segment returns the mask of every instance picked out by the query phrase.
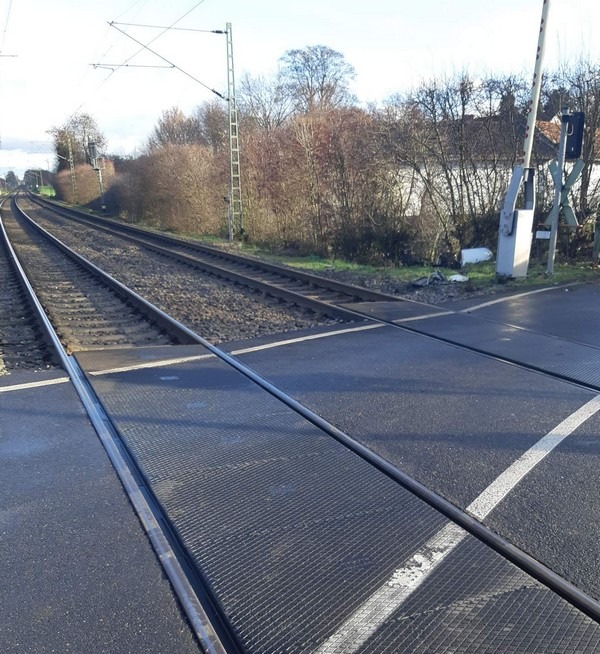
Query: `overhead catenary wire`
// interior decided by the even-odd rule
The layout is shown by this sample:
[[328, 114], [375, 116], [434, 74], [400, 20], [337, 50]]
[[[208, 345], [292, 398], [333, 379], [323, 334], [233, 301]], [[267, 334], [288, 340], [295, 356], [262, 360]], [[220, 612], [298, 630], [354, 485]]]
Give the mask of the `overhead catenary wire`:
[[105, 63], [101, 64], [91, 64], [94, 68], [103, 69], [114, 70], [119, 67], [138, 68], [168, 69], [177, 68], [173, 65], [155, 65], [133, 64], [111, 64]]
[[5, 23], [2, 35], [2, 39], [0, 43], [0, 53], [2, 53], [4, 49], [8, 28], [11, 13], [12, 5], [12, 0], [10, 0], [6, 16]]
[[108, 25], [110, 25], [126, 36], [142, 46], [142, 47], [172, 66], [194, 81], [224, 100], [227, 101], [227, 97], [218, 91], [204, 83], [200, 80], [166, 58], [150, 48], [146, 45], [120, 28], [112, 22]]
[[[138, 15], [137, 12], [141, 11], [146, 3], [147, 5], [148, 0], [137, 0], [131, 6], [120, 14], [115, 20], [119, 20], [123, 16], [124, 16], [137, 7], [137, 11], [134, 15], [134, 17]], [[117, 37], [115, 35], [115, 38], [104, 50], [100, 56], [103, 58], [107, 57], [114, 47], [116, 42]], [[106, 33], [112, 33], [109, 26]]]
[[[162, 31], [146, 44], [141, 43], [122, 30], [115, 26], [120, 23], [113, 21], [109, 21], [109, 25], [132, 39], [142, 46], [140, 50], [137, 51], [125, 60], [119, 67], [121, 67], [128, 63], [145, 49], [149, 49], [149, 46], [157, 40], [164, 34], [169, 31], [174, 29], [177, 24], [186, 17], [199, 6], [204, 3], [205, 0], [201, 0], [169, 26], [162, 28]], [[109, 74], [104, 81], [106, 81], [118, 68]]]
[[[145, 49], [146, 45], [140, 44], [142, 47], [126, 59], [121, 63], [116, 65], [91, 64], [92, 67], [100, 69], [107, 69], [111, 72], [95, 87], [94, 92], [98, 92], [101, 87], [108, 81], [115, 72], [121, 68], [135, 66], [128, 66], [130, 61]], [[147, 45], [151, 44], [169, 30], [174, 28], [178, 23], [186, 17], [199, 6], [205, 2], [205, 0], [200, 0], [168, 27], [164, 28], [162, 32], [154, 37]], [[79, 105], [70, 115], [69, 119], [74, 116], [87, 104], [88, 100], [84, 100]], [[140, 0], [138, 0], [127, 10], [119, 15], [121, 16], [140, 3]], [[114, 21], [109, 21], [108, 24], [111, 28]], [[112, 46], [104, 53], [108, 54], [112, 48]], [[168, 66], [167, 68], [177, 67], [175, 66]], [[146, 0], [145, 1], [141, 4], [145, 4]]]
[[133, 23], [121, 22], [113, 21], [112, 24], [124, 26], [143, 27], [141, 28], [160, 29], [178, 31], [198, 32], [205, 33], [213, 33], [222, 34], [226, 32], [223, 30], [211, 30], [195, 28], [184, 28], [171, 26], [169, 27], [162, 26]]

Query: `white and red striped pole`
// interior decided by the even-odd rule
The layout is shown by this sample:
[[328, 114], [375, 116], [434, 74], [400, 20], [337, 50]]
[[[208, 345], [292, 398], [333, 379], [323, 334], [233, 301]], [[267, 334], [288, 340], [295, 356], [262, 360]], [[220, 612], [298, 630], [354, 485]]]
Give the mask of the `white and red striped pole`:
[[[541, 90], [543, 63], [550, 5], [550, 0], [543, 0], [543, 5], [531, 95], [527, 111], [527, 123], [522, 153], [513, 169], [511, 178], [500, 214], [498, 245], [496, 260], [496, 274], [505, 277], [526, 277], [530, 253], [535, 204], [534, 170], [530, 167], [539, 101]], [[522, 189], [523, 193], [523, 207], [516, 210], [517, 199]]]
[[550, 4], [550, 0], [544, 0], [538, 42], [533, 79], [531, 96], [527, 111], [527, 124], [521, 161], [519, 163], [524, 169], [529, 168], [530, 164], [534, 136], [542, 81], [542, 68], [545, 51], [545, 40], [547, 29], [547, 24]]

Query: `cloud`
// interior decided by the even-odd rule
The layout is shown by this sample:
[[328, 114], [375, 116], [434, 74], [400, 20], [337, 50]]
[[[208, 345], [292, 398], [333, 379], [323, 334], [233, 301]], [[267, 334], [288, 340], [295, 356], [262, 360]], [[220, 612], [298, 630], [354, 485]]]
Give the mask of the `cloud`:
[[53, 144], [49, 141], [32, 141], [17, 137], [7, 136], [2, 138], [0, 145], [0, 151], [5, 150], [21, 150], [31, 152], [36, 154], [43, 153], [46, 157], [49, 153], [53, 153]]

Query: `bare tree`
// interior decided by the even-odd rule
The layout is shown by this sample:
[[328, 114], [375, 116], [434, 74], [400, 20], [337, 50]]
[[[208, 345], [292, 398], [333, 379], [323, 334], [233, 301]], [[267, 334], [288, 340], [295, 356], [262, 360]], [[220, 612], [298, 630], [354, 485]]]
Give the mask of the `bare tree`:
[[318, 109], [328, 109], [350, 104], [354, 99], [349, 89], [349, 83], [355, 76], [355, 69], [347, 62], [342, 54], [326, 46], [316, 45], [300, 49], [289, 50], [280, 58], [282, 83], [292, 98], [297, 112], [302, 113], [309, 113]]
[[214, 152], [220, 151], [227, 147], [228, 139], [228, 112], [226, 104], [223, 101], [215, 99], [214, 101], [204, 103], [196, 108], [194, 116], [199, 125], [202, 136], [202, 143], [210, 146]]
[[242, 169], [245, 207], [245, 230], [253, 240], [272, 246], [281, 247], [301, 247], [305, 243], [306, 223], [306, 194], [303, 180], [302, 167], [303, 157], [290, 122], [274, 130], [259, 129], [243, 130], [244, 165]]
[[333, 205], [331, 248], [334, 255], [353, 260], [398, 265], [407, 262], [411, 227], [408, 215], [411, 192], [410, 173], [395, 169], [381, 147], [379, 115], [373, 110], [369, 112], [353, 107], [333, 110], [324, 115], [328, 129], [325, 167], [328, 172], [328, 201]]
[[197, 144], [204, 141], [199, 121], [193, 117], [187, 117], [178, 107], [174, 107], [163, 112], [148, 142], [149, 151], [155, 149], [169, 145], [182, 145]]
[[69, 151], [71, 150], [75, 165], [88, 163], [88, 143], [94, 142], [99, 152], [106, 148], [106, 138], [100, 130], [94, 118], [87, 113], [73, 115], [63, 126], [52, 128], [49, 132], [53, 137], [55, 150], [58, 160], [57, 171], [69, 168]]
[[247, 74], [242, 77], [238, 97], [238, 105], [241, 113], [245, 120], [251, 123], [260, 129], [271, 130], [281, 127], [293, 112], [294, 106], [292, 99], [286, 89], [281, 74], [269, 79], [263, 76], [252, 77]]
[[387, 146], [399, 165], [413, 169], [422, 196], [421, 219], [431, 239], [428, 257], [435, 262], [441, 257], [455, 260], [463, 246], [490, 244], [496, 229], [498, 203], [517, 155], [518, 145], [524, 126], [524, 119], [520, 106], [525, 84], [514, 78], [491, 78], [476, 81], [465, 73], [450, 79], [439, 79], [424, 83], [406, 97], [397, 97], [388, 110]]
[[302, 153], [300, 175], [296, 178], [305, 190], [306, 225], [310, 228], [309, 237], [309, 245], [311, 251], [326, 256], [328, 252], [328, 245], [330, 241], [331, 208], [326, 199], [327, 182], [326, 178], [328, 173], [327, 168], [323, 164], [324, 158], [323, 139], [319, 137], [324, 125], [318, 114], [310, 114], [296, 119], [293, 124], [293, 130], [299, 149], [299, 154]]

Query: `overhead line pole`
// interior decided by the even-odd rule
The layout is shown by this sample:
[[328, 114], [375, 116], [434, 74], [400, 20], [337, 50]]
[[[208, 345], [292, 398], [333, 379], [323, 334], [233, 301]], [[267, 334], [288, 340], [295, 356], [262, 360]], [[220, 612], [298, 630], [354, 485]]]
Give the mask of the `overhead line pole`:
[[[236, 97], [232, 34], [232, 23], [226, 23], [226, 30], [185, 30], [189, 31], [200, 31], [226, 35], [227, 46], [227, 80], [228, 88], [227, 97], [210, 87], [191, 75], [181, 68], [118, 27], [119, 23], [113, 21], [108, 24], [164, 61], [170, 66], [177, 69], [228, 103], [229, 143], [230, 183], [228, 198], [227, 236], [230, 241], [237, 235], [242, 238], [244, 233], [243, 220], [241, 182], [240, 152], [239, 145], [239, 127]], [[151, 27], [157, 29], [183, 29], [181, 28], [163, 28], [159, 26], [150, 26], [136, 25], [143, 27]], [[106, 67], [113, 67], [98, 63], [92, 64], [95, 68]]]
[[227, 51], [228, 104], [229, 114], [229, 138], [230, 160], [230, 182], [229, 205], [228, 238], [231, 242], [235, 233], [241, 238], [244, 232], [243, 222], [240, 164], [239, 133], [238, 116], [236, 98], [233, 54], [232, 33], [231, 23], [226, 23]]
[[[124, 35], [138, 44], [148, 51], [164, 61], [172, 67], [177, 69], [185, 75], [223, 99], [227, 99], [222, 94], [202, 82], [184, 70], [149, 47], [123, 30], [122, 30], [113, 22], [109, 22], [108, 24], [115, 29], [116, 29]], [[92, 64], [97, 68], [100, 64]], [[164, 29], [170, 29], [169, 27]], [[216, 33], [222, 33], [221, 31]]]
[[76, 174], [74, 162], [72, 144], [71, 139], [72, 138], [68, 137], [68, 144], [69, 164], [71, 177], [72, 187], [73, 203], [78, 205], [77, 183], [76, 178]]

